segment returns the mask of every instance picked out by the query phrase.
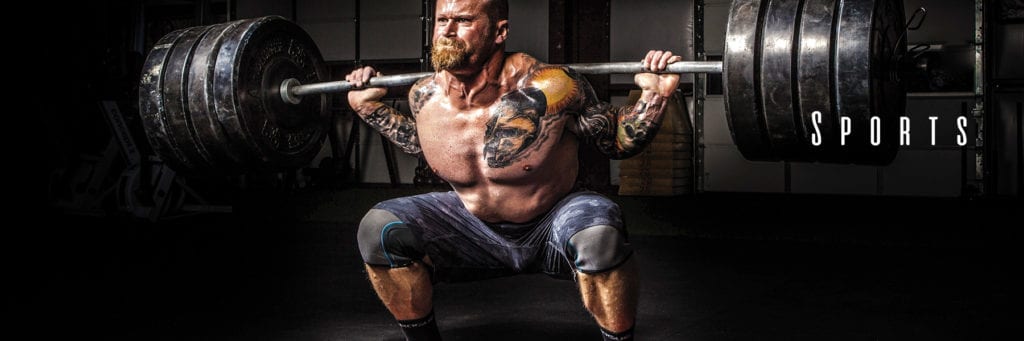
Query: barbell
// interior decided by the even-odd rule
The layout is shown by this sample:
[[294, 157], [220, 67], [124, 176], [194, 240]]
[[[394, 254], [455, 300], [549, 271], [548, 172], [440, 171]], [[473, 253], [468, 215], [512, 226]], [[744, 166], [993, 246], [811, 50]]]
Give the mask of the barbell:
[[[900, 73], [906, 51], [904, 10], [900, 1], [866, 0], [733, 0], [727, 24], [723, 62], [690, 61], [671, 64], [664, 73], [723, 73], [727, 122], [733, 139], [742, 155], [749, 160], [815, 162], [883, 165], [895, 158], [898, 118], [905, 106], [906, 92]], [[158, 155], [178, 171], [233, 172], [262, 168], [275, 169], [298, 167], [308, 164], [320, 149], [328, 123], [328, 94], [348, 91], [354, 87], [346, 81], [325, 82], [327, 67], [311, 37], [297, 25], [276, 15], [176, 30], [158, 40], [144, 62], [140, 84], [140, 113], [148, 140]], [[646, 73], [640, 62], [621, 63], [571, 64], [565, 65], [583, 74]], [[372, 77], [367, 87], [409, 86], [432, 72]], [[882, 134], [881, 143], [872, 143], [871, 134]], [[848, 118], [849, 126], [841, 126], [841, 118]]]

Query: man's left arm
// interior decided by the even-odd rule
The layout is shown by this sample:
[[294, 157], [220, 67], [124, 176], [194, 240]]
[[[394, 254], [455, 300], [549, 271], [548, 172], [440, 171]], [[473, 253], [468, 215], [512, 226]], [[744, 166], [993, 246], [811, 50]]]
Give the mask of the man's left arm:
[[[572, 129], [579, 135], [593, 139], [598, 149], [613, 159], [624, 159], [639, 153], [655, 136], [661, 124], [668, 99], [678, 87], [679, 74], [666, 74], [642, 73], [635, 76], [635, 82], [643, 92], [634, 106], [616, 107], [599, 100], [591, 87], [583, 77], [579, 77], [582, 108]], [[654, 72], [663, 71], [669, 64], [682, 60], [682, 56], [676, 56], [668, 51], [649, 51], [643, 61], [644, 67]]]

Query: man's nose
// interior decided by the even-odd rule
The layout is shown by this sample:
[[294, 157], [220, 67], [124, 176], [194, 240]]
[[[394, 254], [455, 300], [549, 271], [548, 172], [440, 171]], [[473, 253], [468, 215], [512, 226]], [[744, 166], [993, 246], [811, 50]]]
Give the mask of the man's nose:
[[451, 25], [453, 24], [449, 23], [439, 27], [440, 32], [442, 36], [447, 37], [454, 37], [456, 32], [456, 25]]

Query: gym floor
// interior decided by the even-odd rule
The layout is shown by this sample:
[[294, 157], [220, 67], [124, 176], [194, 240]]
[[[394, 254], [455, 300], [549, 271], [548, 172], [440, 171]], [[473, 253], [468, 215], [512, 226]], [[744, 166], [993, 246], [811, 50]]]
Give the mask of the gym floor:
[[[1014, 256], [1021, 218], [1019, 202], [947, 200], [943, 199], [731, 194], [665, 197], [610, 197], [622, 205], [643, 277], [636, 337], [647, 340], [820, 339], [892, 340], [989, 339], [1022, 332], [1011, 289], [1022, 287], [1011, 275], [1020, 271]], [[12, 236], [8, 243], [22, 244], [7, 259], [18, 274], [5, 280], [20, 285], [6, 291], [13, 306], [34, 340], [76, 335], [103, 339], [402, 340], [402, 335], [367, 283], [356, 247], [356, 226], [363, 213], [379, 200], [433, 190], [429, 188], [366, 188], [302, 190], [288, 193], [253, 189], [236, 195], [234, 213], [197, 215], [149, 224], [126, 218], [99, 218], [54, 214], [37, 224], [16, 229], [32, 231], [24, 236]], [[435, 311], [446, 340], [599, 340], [598, 328], [583, 308], [574, 283], [536, 274], [474, 282], [441, 284], [435, 287]]]

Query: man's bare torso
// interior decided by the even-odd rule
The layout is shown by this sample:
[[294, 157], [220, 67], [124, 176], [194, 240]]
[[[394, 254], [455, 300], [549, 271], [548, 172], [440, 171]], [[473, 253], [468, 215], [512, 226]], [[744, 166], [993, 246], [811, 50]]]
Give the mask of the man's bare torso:
[[513, 54], [506, 57], [498, 85], [500, 97], [486, 103], [469, 104], [462, 100], [437, 76], [425, 78], [414, 86], [409, 96], [415, 117], [419, 143], [423, 154], [438, 176], [450, 183], [469, 211], [482, 220], [489, 222], [527, 222], [546, 212], [573, 188], [578, 171], [577, 137], [567, 129], [574, 116], [567, 113], [568, 109], [581, 99], [577, 82], [560, 67], [544, 65], [523, 54]]

